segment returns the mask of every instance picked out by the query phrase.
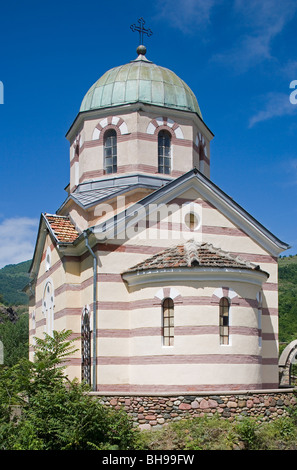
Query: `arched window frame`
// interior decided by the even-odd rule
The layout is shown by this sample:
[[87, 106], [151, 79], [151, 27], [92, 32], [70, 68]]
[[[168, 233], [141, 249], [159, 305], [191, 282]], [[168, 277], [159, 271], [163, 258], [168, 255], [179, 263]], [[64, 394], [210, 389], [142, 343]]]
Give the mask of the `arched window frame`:
[[173, 346], [174, 344], [174, 302], [172, 298], [168, 297], [163, 300], [162, 305], [162, 322], [163, 342], [163, 346]]
[[219, 303], [219, 328], [220, 340], [220, 344], [225, 346], [230, 344], [230, 299], [227, 297], [221, 297]]
[[115, 129], [111, 128], [105, 131], [103, 140], [104, 156], [104, 170], [105, 174], [117, 173], [117, 133]]
[[158, 173], [166, 174], [170, 174], [172, 170], [172, 136], [170, 132], [166, 129], [161, 129], [158, 134]]
[[42, 311], [45, 318], [45, 331], [48, 335], [52, 336], [53, 335], [54, 327], [54, 288], [53, 283], [51, 279], [48, 279], [45, 284], [43, 296], [42, 301]]

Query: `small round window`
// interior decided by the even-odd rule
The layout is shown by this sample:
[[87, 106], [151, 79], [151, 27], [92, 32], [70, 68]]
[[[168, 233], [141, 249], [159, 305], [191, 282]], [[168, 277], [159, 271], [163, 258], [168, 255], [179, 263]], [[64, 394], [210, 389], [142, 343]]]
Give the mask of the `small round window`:
[[193, 230], [197, 229], [197, 228], [199, 224], [199, 218], [194, 212], [190, 212], [185, 215], [185, 223], [188, 229]]

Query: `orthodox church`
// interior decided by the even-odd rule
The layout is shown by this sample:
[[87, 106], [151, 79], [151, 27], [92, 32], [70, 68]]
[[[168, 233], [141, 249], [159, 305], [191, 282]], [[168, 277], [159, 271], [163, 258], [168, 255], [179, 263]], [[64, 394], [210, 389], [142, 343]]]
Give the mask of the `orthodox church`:
[[55, 214], [42, 213], [30, 273], [29, 299], [30, 344], [34, 344], [34, 338], [65, 329], [71, 330], [78, 349], [67, 365], [67, 376], [88, 382], [94, 391], [110, 393], [151, 393], [248, 390], [278, 388], [278, 255], [289, 247], [271, 233], [217, 186], [210, 178], [210, 143], [214, 136], [204, 121], [196, 97], [187, 84], [172, 71], [149, 61], [145, 46], [138, 46], [136, 58], [127, 64], [113, 68], [100, 77], [84, 96], [78, 113], [66, 136], [70, 146], [70, 179], [65, 200]]

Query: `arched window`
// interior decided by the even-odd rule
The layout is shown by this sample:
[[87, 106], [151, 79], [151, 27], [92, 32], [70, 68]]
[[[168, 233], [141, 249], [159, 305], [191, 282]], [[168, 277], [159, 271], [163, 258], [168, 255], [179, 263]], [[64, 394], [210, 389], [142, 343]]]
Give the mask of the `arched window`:
[[51, 267], [51, 251], [50, 247], [48, 247], [46, 252], [46, 256], [45, 263], [46, 271], [48, 271]]
[[173, 346], [174, 342], [174, 303], [172, 299], [170, 298], [166, 298], [163, 302], [162, 306], [163, 322], [163, 345], [166, 346]]
[[229, 312], [230, 306], [229, 299], [226, 297], [222, 297], [220, 300], [219, 306], [220, 324], [220, 344], [227, 345], [229, 344]]
[[106, 131], [104, 135], [104, 167], [105, 173], [109, 174], [112, 173], [116, 173], [117, 171], [117, 134], [115, 130], [113, 129], [109, 129], [111, 130]]
[[204, 149], [202, 145], [200, 145], [199, 148], [199, 169], [202, 173], [204, 170], [204, 155], [205, 157]]
[[171, 135], [168, 131], [164, 130], [163, 130], [159, 132], [158, 137], [158, 172], [161, 173], [166, 174], [170, 174], [171, 170]]
[[54, 290], [51, 281], [48, 281], [45, 286], [43, 298], [42, 309], [44, 316], [46, 321], [45, 330], [46, 333], [51, 336], [53, 335], [54, 325]]

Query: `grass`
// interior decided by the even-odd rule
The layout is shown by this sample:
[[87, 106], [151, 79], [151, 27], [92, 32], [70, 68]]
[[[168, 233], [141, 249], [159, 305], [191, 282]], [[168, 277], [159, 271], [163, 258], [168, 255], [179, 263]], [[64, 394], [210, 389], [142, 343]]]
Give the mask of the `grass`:
[[278, 450], [297, 450], [297, 422], [294, 416], [287, 416], [278, 418], [270, 422], [256, 422], [253, 418], [246, 417], [232, 421], [225, 420], [215, 415], [211, 417], [206, 416], [202, 417], [177, 421], [169, 424], [158, 430], [150, 431], [141, 431], [138, 437], [136, 446], [137, 450], [149, 450], [153, 451], [164, 450]]

